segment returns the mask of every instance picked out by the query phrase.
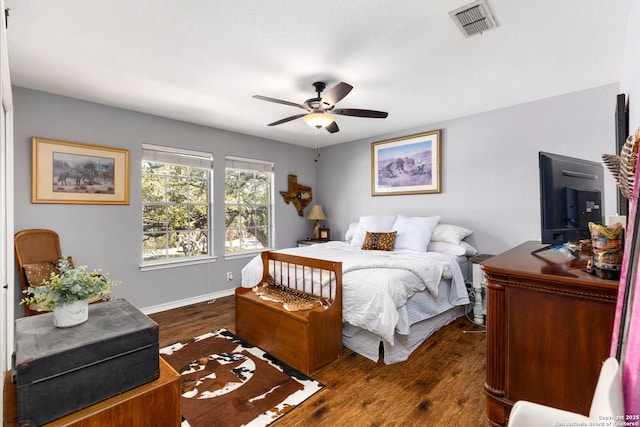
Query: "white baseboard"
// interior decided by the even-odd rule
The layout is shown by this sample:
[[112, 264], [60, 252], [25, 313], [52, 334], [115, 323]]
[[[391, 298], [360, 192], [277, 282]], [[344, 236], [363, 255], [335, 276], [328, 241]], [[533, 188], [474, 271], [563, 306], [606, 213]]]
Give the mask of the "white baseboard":
[[192, 304], [203, 302], [215, 299], [232, 295], [235, 293], [235, 288], [213, 293], [199, 296], [180, 300], [174, 301], [167, 303], [144, 308], [140, 309], [143, 313], [147, 315], [177, 308]]

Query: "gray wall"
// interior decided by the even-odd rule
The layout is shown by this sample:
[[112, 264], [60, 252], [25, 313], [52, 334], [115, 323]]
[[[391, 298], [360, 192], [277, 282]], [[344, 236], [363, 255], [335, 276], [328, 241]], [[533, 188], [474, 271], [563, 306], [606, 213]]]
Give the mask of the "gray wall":
[[[311, 234], [312, 222], [298, 215], [293, 205], [286, 205], [278, 191], [287, 189], [287, 174], [298, 174], [298, 181], [315, 189], [316, 165], [312, 149], [224, 131], [21, 88], [14, 86], [15, 196], [15, 230], [34, 228], [51, 228], [60, 234], [63, 254], [73, 256], [75, 263], [101, 269], [123, 283], [114, 289], [114, 296], [125, 298], [140, 308], [146, 308], [228, 291], [240, 284], [240, 270], [249, 258], [224, 260], [224, 155], [233, 155], [275, 161], [275, 216], [278, 247], [294, 247], [296, 240]], [[210, 152], [214, 154], [214, 253], [220, 258], [212, 263], [141, 272], [138, 268], [141, 263], [141, 143], [161, 145]], [[131, 157], [130, 168], [130, 204], [126, 206], [92, 205], [31, 204], [31, 140], [32, 136], [129, 149]], [[234, 276], [232, 283], [224, 280], [229, 270]]]
[[[175, 306], [213, 294], [223, 294], [239, 284], [240, 270], [249, 258], [224, 260], [224, 156], [228, 154], [276, 161], [276, 190], [286, 190], [288, 173], [297, 173], [300, 182], [313, 187], [315, 202], [323, 204], [333, 239], [341, 239], [349, 223], [369, 214], [441, 215], [444, 222], [466, 226], [476, 231], [470, 240], [484, 253], [499, 253], [526, 240], [539, 240], [540, 230], [537, 152], [541, 150], [599, 161], [601, 154], [615, 152], [614, 110], [618, 84], [606, 86], [409, 130], [405, 132], [323, 148], [317, 164], [311, 149], [195, 125], [15, 87], [15, 229], [50, 228], [61, 234], [63, 254], [73, 256], [77, 264], [100, 268], [123, 282], [113, 293], [144, 309]], [[140, 235], [141, 222], [140, 181], [140, 159], [142, 142], [212, 152], [215, 157], [214, 200], [214, 250], [219, 257], [216, 263], [141, 272]], [[131, 204], [126, 206], [31, 204], [31, 136], [131, 149]], [[371, 197], [370, 145], [375, 141], [427, 131], [442, 128], [442, 194]], [[296, 240], [309, 235], [312, 223], [298, 216], [292, 205], [285, 205], [280, 195], [276, 194], [276, 222], [277, 248], [294, 246]], [[605, 212], [615, 214], [615, 186], [606, 171]], [[225, 282], [226, 271], [234, 272], [234, 282]]]
[[[322, 150], [318, 176], [319, 202], [324, 206], [333, 238], [343, 236], [349, 223], [369, 214], [441, 215], [444, 222], [462, 225], [475, 230], [471, 240], [482, 253], [497, 254], [528, 240], [540, 240], [538, 151], [546, 151], [600, 162], [602, 153], [615, 153], [614, 113], [618, 84], [601, 87], [426, 126], [400, 133], [328, 147]], [[391, 196], [371, 196], [371, 174], [370, 151], [372, 142], [429, 131], [442, 128], [442, 192], [438, 194]], [[605, 169], [605, 214], [616, 214], [615, 183]]]

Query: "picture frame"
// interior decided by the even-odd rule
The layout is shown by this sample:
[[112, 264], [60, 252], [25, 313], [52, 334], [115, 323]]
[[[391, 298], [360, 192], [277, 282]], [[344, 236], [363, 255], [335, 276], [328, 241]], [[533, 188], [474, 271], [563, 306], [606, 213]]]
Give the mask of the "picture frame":
[[441, 193], [441, 129], [427, 132], [371, 143], [371, 191], [373, 196]]
[[[623, 93], [617, 95], [616, 100], [615, 120], [616, 140], [616, 153], [620, 153], [629, 135], [629, 118], [628, 103], [626, 99], [626, 95]], [[616, 192], [617, 204], [617, 211], [619, 215], [628, 216], [629, 214], [629, 201], [623, 196], [621, 191], [617, 188]]]
[[130, 155], [129, 150], [81, 143], [33, 137], [32, 142], [32, 203], [69, 204], [114, 204], [129, 205]]
[[330, 240], [330, 229], [326, 228], [320, 228], [319, 231], [319, 240]]

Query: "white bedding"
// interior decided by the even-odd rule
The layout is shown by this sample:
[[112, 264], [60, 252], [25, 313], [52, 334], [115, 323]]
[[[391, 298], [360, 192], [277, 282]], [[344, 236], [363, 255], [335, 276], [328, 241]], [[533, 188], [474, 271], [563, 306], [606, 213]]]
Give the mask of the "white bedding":
[[[469, 300], [461, 270], [454, 257], [434, 252], [392, 251], [366, 251], [343, 242], [332, 241], [325, 243], [296, 248], [283, 249], [275, 252], [342, 262], [343, 321], [378, 335], [386, 342], [393, 346], [395, 332], [402, 334], [409, 334], [409, 321], [404, 304], [414, 293], [426, 290], [434, 297], [438, 296], [438, 288], [442, 278], [450, 278], [452, 289], [448, 301], [453, 305], [469, 304]], [[256, 256], [242, 270], [242, 287], [252, 287], [260, 282], [263, 270], [261, 256]]]

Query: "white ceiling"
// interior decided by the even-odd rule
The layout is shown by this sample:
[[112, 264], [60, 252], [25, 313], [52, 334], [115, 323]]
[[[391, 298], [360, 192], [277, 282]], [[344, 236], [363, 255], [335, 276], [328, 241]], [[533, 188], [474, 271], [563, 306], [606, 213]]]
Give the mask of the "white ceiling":
[[321, 79], [330, 87], [343, 80], [355, 87], [337, 106], [341, 108], [360, 108], [389, 111], [387, 120], [337, 116], [338, 133], [319, 132], [320, 147], [423, 127], [441, 121], [619, 81], [631, 0], [487, 0], [499, 27], [466, 40], [447, 13], [472, 0], [269, 0], [121, 0], [99, 1], [75, 0], [4, 0], [10, 11], [8, 30], [11, 78], [14, 85], [266, 138], [313, 147], [316, 133], [300, 119], [273, 127], [266, 124], [304, 111], [292, 107], [253, 99], [255, 94], [301, 103], [314, 95], [312, 83]]

